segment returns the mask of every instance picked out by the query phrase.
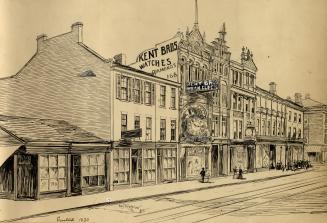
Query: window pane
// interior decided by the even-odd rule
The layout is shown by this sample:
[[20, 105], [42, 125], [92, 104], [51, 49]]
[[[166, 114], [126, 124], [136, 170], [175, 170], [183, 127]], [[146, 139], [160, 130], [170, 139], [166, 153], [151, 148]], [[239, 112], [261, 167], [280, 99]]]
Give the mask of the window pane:
[[39, 159], [40, 164], [40, 167], [48, 167], [48, 156], [44, 155], [40, 155], [40, 161]]
[[52, 167], [57, 167], [58, 165], [57, 159], [57, 155], [50, 155], [49, 158], [49, 166]]
[[100, 165], [102, 166], [98, 166], [98, 175], [105, 175], [105, 169], [104, 165]]
[[82, 169], [81, 170], [82, 176], [90, 176], [90, 173], [89, 166], [84, 166], [80, 168]]
[[59, 187], [57, 186], [59, 186], [58, 179], [50, 179], [49, 184], [50, 182], [49, 189], [50, 190], [58, 190]]
[[90, 166], [90, 176], [96, 176], [97, 174], [97, 166]]
[[65, 178], [66, 176], [66, 169], [64, 167], [60, 167], [58, 173], [58, 177], [61, 178]]
[[59, 179], [59, 190], [67, 189], [66, 188], [66, 179]]
[[41, 192], [46, 191], [50, 190], [49, 189], [49, 180], [47, 179], [41, 179], [40, 184], [40, 190]]
[[104, 165], [105, 163], [105, 155], [103, 154], [98, 154], [97, 157], [97, 164], [100, 165]]
[[81, 157], [81, 166], [88, 166], [89, 164], [89, 159], [88, 155], [82, 154]]
[[40, 178], [42, 178], [45, 179], [43, 178], [48, 179], [49, 177], [49, 169], [47, 168], [42, 168], [41, 166], [40, 171]]
[[58, 170], [59, 169], [55, 168], [51, 167], [53, 168], [49, 168], [49, 174], [50, 178], [58, 178]]
[[66, 166], [66, 155], [58, 155], [58, 166], [63, 166], [61, 167]]

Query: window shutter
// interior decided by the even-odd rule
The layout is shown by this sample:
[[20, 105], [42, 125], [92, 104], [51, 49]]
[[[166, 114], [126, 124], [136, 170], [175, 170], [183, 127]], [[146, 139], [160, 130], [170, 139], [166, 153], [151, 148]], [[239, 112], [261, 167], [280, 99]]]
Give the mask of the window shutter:
[[132, 78], [127, 78], [127, 85], [128, 91], [127, 89], [128, 93], [127, 92], [128, 95], [127, 101], [128, 99], [128, 101], [132, 101]]
[[136, 83], [134, 82], [136, 82], [134, 78], [131, 79], [132, 83], [131, 96], [131, 101], [134, 101], [135, 99], [135, 87]]
[[151, 85], [151, 104], [154, 105], [155, 105], [155, 85], [153, 82]]
[[140, 103], [143, 104], [144, 89], [143, 85], [144, 87], [144, 83], [143, 80], [140, 80]]
[[116, 76], [116, 97], [117, 99], [121, 99], [120, 88], [121, 90], [121, 76], [122, 75], [118, 74]]

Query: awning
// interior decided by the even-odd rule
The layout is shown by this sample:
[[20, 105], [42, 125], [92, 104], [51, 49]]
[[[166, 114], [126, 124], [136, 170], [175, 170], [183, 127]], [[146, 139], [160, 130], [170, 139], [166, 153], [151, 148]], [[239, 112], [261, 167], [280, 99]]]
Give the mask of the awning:
[[314, 146], [310, 145], [312, 146], [305, 146], [305, 147], [304, 151], [307, 152], [322, 152], [322, 147], [320, 146]]
[[16, 149], [17, 151], [21, 145], [0, 145], [0, 166], [2, 166], [5, 161], [14, 153], [15, 153]]

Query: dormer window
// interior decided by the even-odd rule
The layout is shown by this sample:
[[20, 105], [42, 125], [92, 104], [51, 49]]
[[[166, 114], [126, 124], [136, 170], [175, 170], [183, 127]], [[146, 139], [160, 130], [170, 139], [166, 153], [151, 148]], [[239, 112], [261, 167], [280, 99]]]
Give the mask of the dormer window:
[[96, 77], [96, 76], [92, 70], [88, 70], [83, 72], [78, 76], [83, 77]]

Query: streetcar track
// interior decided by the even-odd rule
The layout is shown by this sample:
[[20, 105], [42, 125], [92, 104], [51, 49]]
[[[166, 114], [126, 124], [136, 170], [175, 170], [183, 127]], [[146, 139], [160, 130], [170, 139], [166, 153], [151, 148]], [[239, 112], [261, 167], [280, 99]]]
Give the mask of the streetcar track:
[[[213, 216], [199, 220], [191, 222], [193, 223], [196, 223], [205, 221], [225, 215], [238, 211], [247, 209], [252, 208], [256, 206], [257, 206], [269, 203], [283, 199], [297, 195], [298, 194], [291, 194], [283, 197], [281, 197], [267, 201], [259, 203], [253, 204], [255, 205], [248, 206], [241, 208], [236, 209], [231, 211], [225, 212], [218, 215]], [[311, 191], [316, 190], [327, 187], [327, 185], [323, 185], [318, 187], [307, 189], [309, 190], [301, 191], [301, 193], [303, 193]]]
[[[189, 204], [186, 204], [178, 206], [159, 210], [141, 214], [139, 214], [133, 217], [142, 217], [148, 215], [156, 214], [162, 212], [173, 210], [180, 208], [183, 208], [188, 206], [192, 206], [198, 204], [205, 203], [218, 200], [221, 199], [235, 196], [259, 191], [268, 189], [273, 188], [279, 187], [291, 184], [301, 182], [303, 182], [303, 180], [296, 180], [296, 181], [284, 183], [272, 186], [270, 186], [263, 188], [247, 191], [240, 193], [228, 195], [217, 198], [210, 199], [208, 200], [193, 202]], [[319, 178], [324, 177], [320, 175], [306, 180], [310, 180]]]
[[[300, 185], [302, 186], [296, 186], [291, 188], [287, 188], [283, 190], [279, 189], [276, 189], [272, 191], [274, 192], [272, 193], [262, 192], [263, 193], [256, 194], [241, 198], [237, 201], [230, 203], [232, 201], [227, 201], [223, 203], [223, 205], [219, 204], [217, 207], [217, 204], [211, 204], [203, 207], [199, 207], [179, 213], [172, 214], [154, 218], [143, 221], [141, 222], [150, 222], [148, 221], [154, 222], [154, 221], [158, 222], [162, 222], [168, 220], [172, 220], [183, 217], [196, 214], [203, 212], [207, 212], [208, 210], [206, 209], [210, 208], [211, 209], [225, 207], [243, 202], [249, 201], [255, 199], [267, 196], [278, 193], [296, 189], [307, 186], [315, 184], [321, 181], [314, 181], [312, 182], [310, 178], [311, 183], [307, 182], [303, 184]], [[293, 184], [299, 182], [297, 181], [287, 184]], [[201, 209], [205, 209], [201, 211], [198, 210]], [[316, 177], [314, 178], [318, 178], [320, 177]], [[273, 187], [277, 187], [279, 186], [275, 186]], [[276, 192], [273, 191], [278, 191]], [[188, 213], [191, 212], [193, 213]], [[155, 221], [158, 220], [160, 221]]]

